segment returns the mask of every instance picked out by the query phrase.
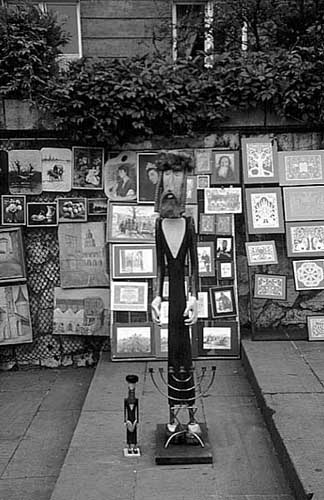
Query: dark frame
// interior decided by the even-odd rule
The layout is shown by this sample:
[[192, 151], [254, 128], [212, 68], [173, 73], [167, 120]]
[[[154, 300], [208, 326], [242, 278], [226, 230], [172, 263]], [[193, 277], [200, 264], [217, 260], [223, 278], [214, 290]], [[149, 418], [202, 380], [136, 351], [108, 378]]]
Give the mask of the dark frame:
[[[238, 323], [235, 321], [228, 321], [218, 321], [198, 322], [198, 354], [202, 357], [237, 357], [240, 353], [240, 348], [238, 332]], [[220, 346], [208, 348], [205, 342], [207, 335], [213, 335], [214, 330], [215, 337], [220, 336], [226, 332], [226, 336], [225, 339], [230, 339], [230, 347], [222, 346], [220, 341]]]
[[[152, 278], [156, 276], [156, 272], [157, 268], [156, 263], [156, 258], [155, 245], [153, 244], [149, 245], [145, 244], [132, 245], [122, 244], [112, 244], [111, 247], [111, 255], [112, 275], [113, 279], [120, 279], [147, 278]], [[145, 271], [141, 272], [137, 270], [133, 272], [122, 272], [122, 264], [123, 252], [127, 251], [142, 252], [149, 249], [151, 256], [152, 271]], [[146, 261], [148, 256], [146, 255], [144, 259], [142, 253], [142, 261], [145, 260]], [[130, 264], [135, 263], [133, 258]], [[126, 256], [124, 253], [124, 257]]]
[[[138, 360], [140, 358], [154, 358], [154, 342], [153, 327], [152, 323], [114, 323], [112, 331], [112, 360], [129, 358]], [[126, 335], [128, 332], [131, 338], [132, 329], [134, 331], [136, 336], [136, 331], [146, 333], [145, 337], [148, 338], [149, 336], [149, 351], [141, 350], [129, 350], [119, 347], [120, 340], [117, 335], [122, 333], [122, 329]], [[137, 343], [139, 342], [137, 338]]]
[[[240, 165], [239, 150], [213, 150], [213, 163], [211, 179], [211, 184], [216, 185], [225, 185], [240, 184]], [[222, 174], [222, 168], [226, 168], [230, 170], [230, 174], [224, 177], [220, 174]], [[221, 163], [226, 157], [227, 166], [222, 166]]]
[[[210, 287], [209, 289], [211, 305], [212, 315], [213, 318], [230, 317], [236, 316], [236, 303], [235, 299], [234, 286], [230, 285], [228, 286], [220, 286]], [[220, 299], [221, 298], [216, 296], [223, 293], [226, 299], [230, 301], [231, 307], [229, 307], [222, 312], [217, 304]], [[230, 299], [229, 298], [225, 293], [230, 295]]]
[[[286, 275], [263, 274], [256, 273], [254, 276], [254, 298], [278, 300], [286, 300], [287, 291], [286, 288]], [[281, 288], [280, 286], [281, 293], [277, 294], [271, 293], [264, 293], [260, 292], [260, 280], [270, 281], [268, 282], [275, 280], [281, 283]]]

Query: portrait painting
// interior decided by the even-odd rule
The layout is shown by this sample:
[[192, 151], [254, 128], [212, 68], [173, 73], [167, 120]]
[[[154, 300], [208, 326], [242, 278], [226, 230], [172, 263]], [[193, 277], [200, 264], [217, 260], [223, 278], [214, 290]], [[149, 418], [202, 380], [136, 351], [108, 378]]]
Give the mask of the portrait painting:
[[131, 242], [129, 243], [141, 242], [146, 243], [155, 241], [155, 221], [158, 215], [154, 210], [154, 205], [127, 205], [116, 203], [109, 203], [108, 210], [107, 239], [110, 242]]
[[280, 275], [260, 274], [256, 273], [254, 276], [254, 298], [258, 298], [280, 300], [286, 300], [286, 276]]
[[87, 209], [88, 216], [99, 216], [103, 215], [106, 216], [107, 214], [107, 210], [108, 202], [107, 198], [97, 197], [99, 198], [88, 198], [87, 200], [88, 204]]
[[9, 192], [12, 194], [37, 195], [42, 192], [42, 178], [41, 155], [39, 150], [11, 150], [8, 152], [9, 172], [8, 170], [9, 178]]
[[234, 216], [230, 214], [217, 214], [213, 217], [215, 217], [215, 230], [216, 234], [228, 235], [232, 235], [233, 231], [233, 218]]
[[32, 342], [33, 338], [32, 326], [30, 314], [28, 290], [26, 284], [14, 285], [8, 284], [0, 287], [0, 346], [13, 345]]
[[239, 356], [240, 348], [238, 330], [238, 326], [235, 321], [227, 320], [217, 320], [217, 322], [206, 325], [200, 327], [198, 333], [198, 346], [199, 356], [217, 358], [229, 357], [230, 358]]
[[195, 170], [196, 174], [209, 174], [212, 172], [211, 151], [210, 149], [196, 149], [194, 153], [195, 161]]
[[267, 241], [245, 242], [247, 260], [249, 266], [266, 265], [273, 264], [278, 264], [278, 260], [275, 242], [276, 241], [272, 240]]
[[43, 191], [54, 192], [70, 192], [72, 185], [72, 152], [70, 149], [60, 148], [42, 148], [41, 151], [42, 179], [42, 183]]
[[209, 289], [211, 304], [212, 314], [214, 318], [220, 317], [231, 316], [236, 316], [236, 306], [235, 301], [234, 290], [233, 286], [225, 286], [221, 287], [217, 286], [218, 287], [210, 287]]
[[111, 250], [112, 255], [111, 262], [113, 270], [112, 275], [113, 279], [124, 278], [136, 278], [147, 277], [151, 278], [156, 276], [156, 258], [155, 245], [132, 245], [120, 244], [122, 245], [113, 244]]
[[25, 259], [22, 234], [20, 227], [0, 228], [0, 283], [26, 281], [26, 272]]
[[230, 236], [217, 236], [216, 241], [216, 259], [220, 260], [231, 261], [233, 258], [233, 238]]
[[208, 214], [209, 213], [221, 214], [228, 213], [242, 213], [241, 188], [227, 187], [229, 188], [206, 188], [204, 191], [204, 205], [205, 209], [204, 212]]
[[283, 187], [283, 193], [285, 212], [285, 220], [290, 222], [291, 221], [323, 220], [324, 206], [324, 186], [300, 186], [296, 187]]
[[109, 331], [109, 290], [106, 288], [80, 289], [67, 290], [60, 287], [54, 287], [53, 333], [61, 335], [107, 336]]
[[279, 181], [280, 185], [296, 185], [319, 184], [324, 184], [324, 150], [298, 150], [296, 151], [284, 151], [278, 152], [279, 172]]
[[8, 182], [9, 178], [8, 171], [8, 152], [4, 150], [0, 150], [0, 195], [9, 193], [9, 186]]
[[109, 285], [109, 281], [107, 273], [105, 230], [104, 222], [72, 223], [60, 224], [58, 228], [59, 252], [61, 288], [105, 287]]
[[27, 202], [27, 227], [54, 227], [58, 225], [58, 211], [56, 202]]
[[252, 234], [285, 233], [283, 218], [283, 209], [282, 204], [281, 189], [276, 187], [272, 188], [246, 188], [246, 199], [248, 222], [248, 232]]
[[209, 188], [210, 186], [210, 176], [207, 174], [199, 174], [201, 175], [197, 175], [197, 189], [202, 189]]
[[244, 138], [241, 140], [242, 148], [243, 174], [245, 184], [260, 183], [274, 183], [278, 181], [277, 149], [277, 145], [276, 141], [266, 135], [265, 137], [258, 137]]
[[215, 272], [214, 249], [214, 242], [205, 242], [197, 242], [198, 264], [198, 272], [200, 277], [207, 276], [215, 276]]
[[156, 165], [156, 162], [159, 156], [157, 153], [138, 153], [137, 158], [137, 177], [138, 181], [137, 186], [137, 201], [142, 203], [148, 202], [153, 203], [155, 200], [155, 193], [156, 189], [159, 179], [159, 172]]
[[57, 198], [58, 208], [58, 223], [67, 222], [83, 222], [87, 221], [87, 199], [83, 197], [76, 197], [72, 198]]
[[324, 316], [322, 315], [314, 315], [312, 316], [308, 316], [307, 318], [308, 340], [311, 341], [320, 341], [324, 340]]
[[112, 349], [112, 359], [121, 358], [136, 358], [149, 357], [153, 356], [153, 329], [151, 324], [117, 324], [119, 323], [113, 325]]
[[118, 156], [111, 157], [107, 160], [104, 166], [104, 190], [107, 197], [112, 201], [135, 201], [137, 197], [137, 154], [133, 151], [124, 151], [117, 155]]
[[26, 225], [26, 195], [14, 195], [16, 196], [8, 195], [1, 195], [1, 222], [3, 226], [10, 225]]
[[211, 178], [211, 183], [217, 185], [225, 185], [236, 184], [240, 183], [239, 153], [238, 151], [231, 151], [226, 150], [222, 151], [213, 151], [213, 168]]
[[111, 310], [116, 311], [147, 311], [148, 289], [148, 282], [129, 282], [131, 281], [126, 282], [112, 281], [111, 284]]
[[104, 149], [99, 147], [72, 147], [73, 158], [72, 187], [75, 189], [99, 190], [103, 188], [103, 176], [104, 154]]
[[201, 213], [200, 216], [199, 230], [200, 234], [215, 234], [215, 215], [213, 214], [205, 214]]
[[287, 257], [301, 257], [324, 256], [324, 221], [312, 222], [314, 221], [307, 221], [303, 222], [290, 222], [286, 223], [287, 253]]
[[293, 261], [293, 269], [294, 273], [295, 285], [296, 290], [315, 290], [324, 289], [324, 259], [316, 259], [312, 260], [303, 260]]

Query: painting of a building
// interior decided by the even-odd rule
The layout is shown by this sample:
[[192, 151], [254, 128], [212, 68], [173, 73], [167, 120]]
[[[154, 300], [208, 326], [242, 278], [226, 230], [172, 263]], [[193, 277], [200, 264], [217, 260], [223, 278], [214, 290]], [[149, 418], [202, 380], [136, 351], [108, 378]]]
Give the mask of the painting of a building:
[[28, 342], [32, 342], [32, 329], [29, 311], [29, 305], [28, 294], [26, 285], [20, 285], [14, 286], [8, 285], [0, 288], [0, 345], [15, 344]]

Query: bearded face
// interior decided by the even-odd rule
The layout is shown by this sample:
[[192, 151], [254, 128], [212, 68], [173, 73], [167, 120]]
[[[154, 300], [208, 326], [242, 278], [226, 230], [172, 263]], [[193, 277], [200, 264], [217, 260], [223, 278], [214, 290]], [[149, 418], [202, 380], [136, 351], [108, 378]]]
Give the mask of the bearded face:
[[181, 202], [181, 198], [185, 176], [184, 172], [181, 170], [170, 170], [163, 171], [163, 190], [160, 201], [160, 213], [161, 217], [168, 218], [177, 218], [181, 216], [183, 211], [182, 203]]

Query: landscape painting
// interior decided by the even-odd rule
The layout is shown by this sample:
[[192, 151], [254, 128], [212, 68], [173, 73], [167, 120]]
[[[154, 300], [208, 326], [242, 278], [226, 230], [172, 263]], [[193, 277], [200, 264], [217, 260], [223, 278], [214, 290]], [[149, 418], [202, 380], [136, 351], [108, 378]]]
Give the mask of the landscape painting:
[[54, 192], [68, 192], [71, 190], [72, 180], [72, 152], [70, 149], [60, 148], [41, 148], [42, 181], [43, 191]]
[[42, 177], [41, 156], [39, 150], [11, 150], [8, 152], [9, 170], [9, 190], [11, 194], [21, 194], [36, 195], [42, 193]]

